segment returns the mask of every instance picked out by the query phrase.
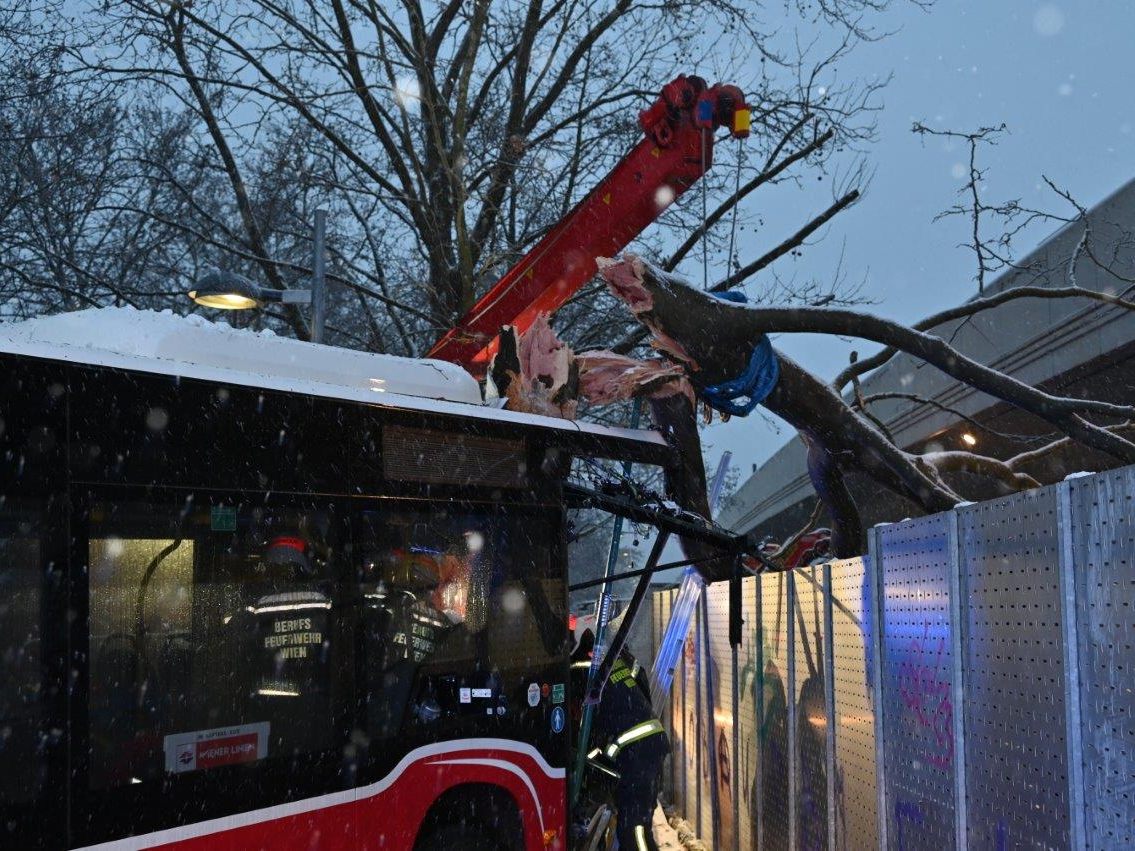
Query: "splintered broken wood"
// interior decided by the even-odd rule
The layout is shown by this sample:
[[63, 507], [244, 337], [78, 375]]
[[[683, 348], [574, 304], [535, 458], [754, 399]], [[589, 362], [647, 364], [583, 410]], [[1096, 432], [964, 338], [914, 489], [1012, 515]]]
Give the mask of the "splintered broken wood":
[[[552, 331], [543, 315], [524, 335], [518, 335], [514, 327], [502, 328], [497, 352], [488, 375], [509, 410], [575, 418], [577, 396], [599, 405], [641, 396], [649, 400], [654, 422], [677, 451], [675, 462], [664, 470], [666, 495], [685, 509], [707, 518], [709, 514], [705, 474], [696, 420], [696, 398], [684, 365], [665, 359], [639, 360], [604, 350], [575, 355]], [[711, 581], [728, 577], [732, 560], [711, 558], [717, 553], [700, 544], [682, 542], [687, 557], [700, 560], [698, 569]]]
[[734, 378], [746, 368], [755, 340], [752, 330], [739, 313], [737, 305], [720, 300], [653, 266], [633, 254], [617, 259], [599, 258], [597, 262], [600, 273], [612, 293], [626, 303], [638, 320], [649, 329], [653, 337], [652, 345], [670, 359], [685, 366], [696, 386], [706, 386]]
[[545, 316], [541, 314], [524, 335], [518, 335], [514, 326], [507, 326], [500, 332], [498, 351], [490, 367], [489, 376], [500, 396], [506, 399], [506, 408], [510, 410], [574, 419], [577, 411], [579, 387], [579, 368], [571, 349], [557, 337], [548, 324]]
[[603, 350], [585, 352], [577, 355], [555, 335], [544, 314], [521, 336], [512, 325], [502, 329], [499, 338], [498, 352], [490, 368], [489, 375], [499, 396], [506, 399], [506, 409], [575, 419], [578, 400], [582, 398], [598, 406], [638, 397], [659, 398], [681, 393], [695, 405], [694, 392], [681, 365], [662, 359], [641, 360]]
[[693, 389], [686, 377], [685, 371], [680, 365], [657, 359], [645, 361], [603, 350], [583, 352], [576, 356], [580, 374], [580, 394], [593, 404], [603, 405], [640, 396], [659, 397], [682, 393], [694, 404], [695, 400]]

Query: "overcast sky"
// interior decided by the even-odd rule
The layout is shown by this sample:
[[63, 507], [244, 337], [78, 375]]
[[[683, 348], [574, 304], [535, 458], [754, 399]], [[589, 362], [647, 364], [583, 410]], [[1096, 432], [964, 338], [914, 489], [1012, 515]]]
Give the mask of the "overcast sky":
[[[822, 241], [797, 258], [778, 261], [778, 272], [806, 277], [829, 277], [843, 252], [843, 268], [849, 280], [865, 280], [864, 295], [877, 302], [866, 310], [910, 322], [975, 293], [973, 254], [957, 244], [965, 240], [967, 224], [959, 219], [933, 223], [934, 214], [953, 204], [965, 177], [965, 147], [939, 139], [920, 139], [909, 131], [915, 119], [937, 128], [964, 130], [1005, 122], [1009, 132], [980, 155], [988, 174], [985, 196], [989, 201], [1018, 197], [1025, 203], [1065, 214], [1069, 211], [1040, 181], [1046, 174], [1089, 207], [1135, 176], [1135, 97], [1131, 52], [1135, 37], [1134, 0], [1084, 0], [1055, 3], [1020, 0], [939, 0], [928, 12], [900, 1], [885, 20], [892, 36], [860, 47], [840, 65], [840, 78], [894, 74], [882, 95], [878, 140], [867, 152], [874, 175], [865, 200], [827, 227]], [[703, 432], [710, 475], [724, 449], [731, 449], [746, 478], [753, 464], [762, 462], [793, 435], [783, 424], [778, 432], [756, 414]], [[794, 189], [764, 195], [764, 235], [746, 235], [742, 259], [755, 257], [799, 226], [831, 200], [827, 185], [807, 194]], [[849, 350], [870, 351], [871, 346], [810, 335], [791, 335], [774, 341], [784, 352], [824, 377], [832, 377], [846, 362]], [[1053, 227], [1046, 227], [1019, 242], [1017, 256], [1027, 253]], [[700, 265], [683, 271], [700, 276]]]

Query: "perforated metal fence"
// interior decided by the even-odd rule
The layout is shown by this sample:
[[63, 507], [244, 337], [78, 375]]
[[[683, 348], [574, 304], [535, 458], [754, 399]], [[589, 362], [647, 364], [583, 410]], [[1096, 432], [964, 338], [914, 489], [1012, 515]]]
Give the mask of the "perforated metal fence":
[[[669, 776], [671, 798], [711, 847], [741, 851], [896, 849], [1135, 849], [1135, 466], [871, 530], [869, 555], [743, 580], [743, 641], [735, 650], [729, 645], [727, 586], [711, 586], [692, 631], [665, 715], [675, 746]], [[673, 591], [655, 597], [652, 615], [656, 641], [664, 631]]]

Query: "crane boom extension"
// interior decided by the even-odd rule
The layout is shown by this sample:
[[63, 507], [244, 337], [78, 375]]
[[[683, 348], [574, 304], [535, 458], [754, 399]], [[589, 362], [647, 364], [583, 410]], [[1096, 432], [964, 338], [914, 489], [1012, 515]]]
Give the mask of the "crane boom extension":
[[664, 87], [658, 100], [638, 117], [645, 136], [620, 163], [521, 259], [432, 347], [427, 356], [459, 363], [480, 379], [495, 352], [497, 334], [506, 324], [525, 332], [540, 313], [553, 313], [597, 272], [595, 257], [616, 255], [711, 166], [714, 130], [725, 126], [736, 139], [749, 135], [749, 111], [742, 92], [735, 86], [718, 84], [708, 88], [700, 77], [680, 75]]

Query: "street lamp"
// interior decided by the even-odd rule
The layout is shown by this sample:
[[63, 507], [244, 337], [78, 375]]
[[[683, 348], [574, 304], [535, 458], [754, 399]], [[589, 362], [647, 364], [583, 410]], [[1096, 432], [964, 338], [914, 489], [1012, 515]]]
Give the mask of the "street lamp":
[[287, 289], [281, 290], [265, 288], [239, 273], [216, 269], [209, 271], [188, 294], [193, 301], [202, 306], [218, 309], [235, 310], [258, 308], [268, 303], [312, 305], [311, 342], [322, 343], [326, 312], [324, 241], [326, 218], [326, 210], [315, 210], [312, 289]]
[[312, 291], [295, 289], [279, 290], [264, 288], [248, 278], [237, 273], [214, 268], [204, 275], [188, 295], [193, 301], [202, 306], [218, 309], [235, 310], [258, 308], [268, 303], [280, 303], [306, 305], [312, 302]]

